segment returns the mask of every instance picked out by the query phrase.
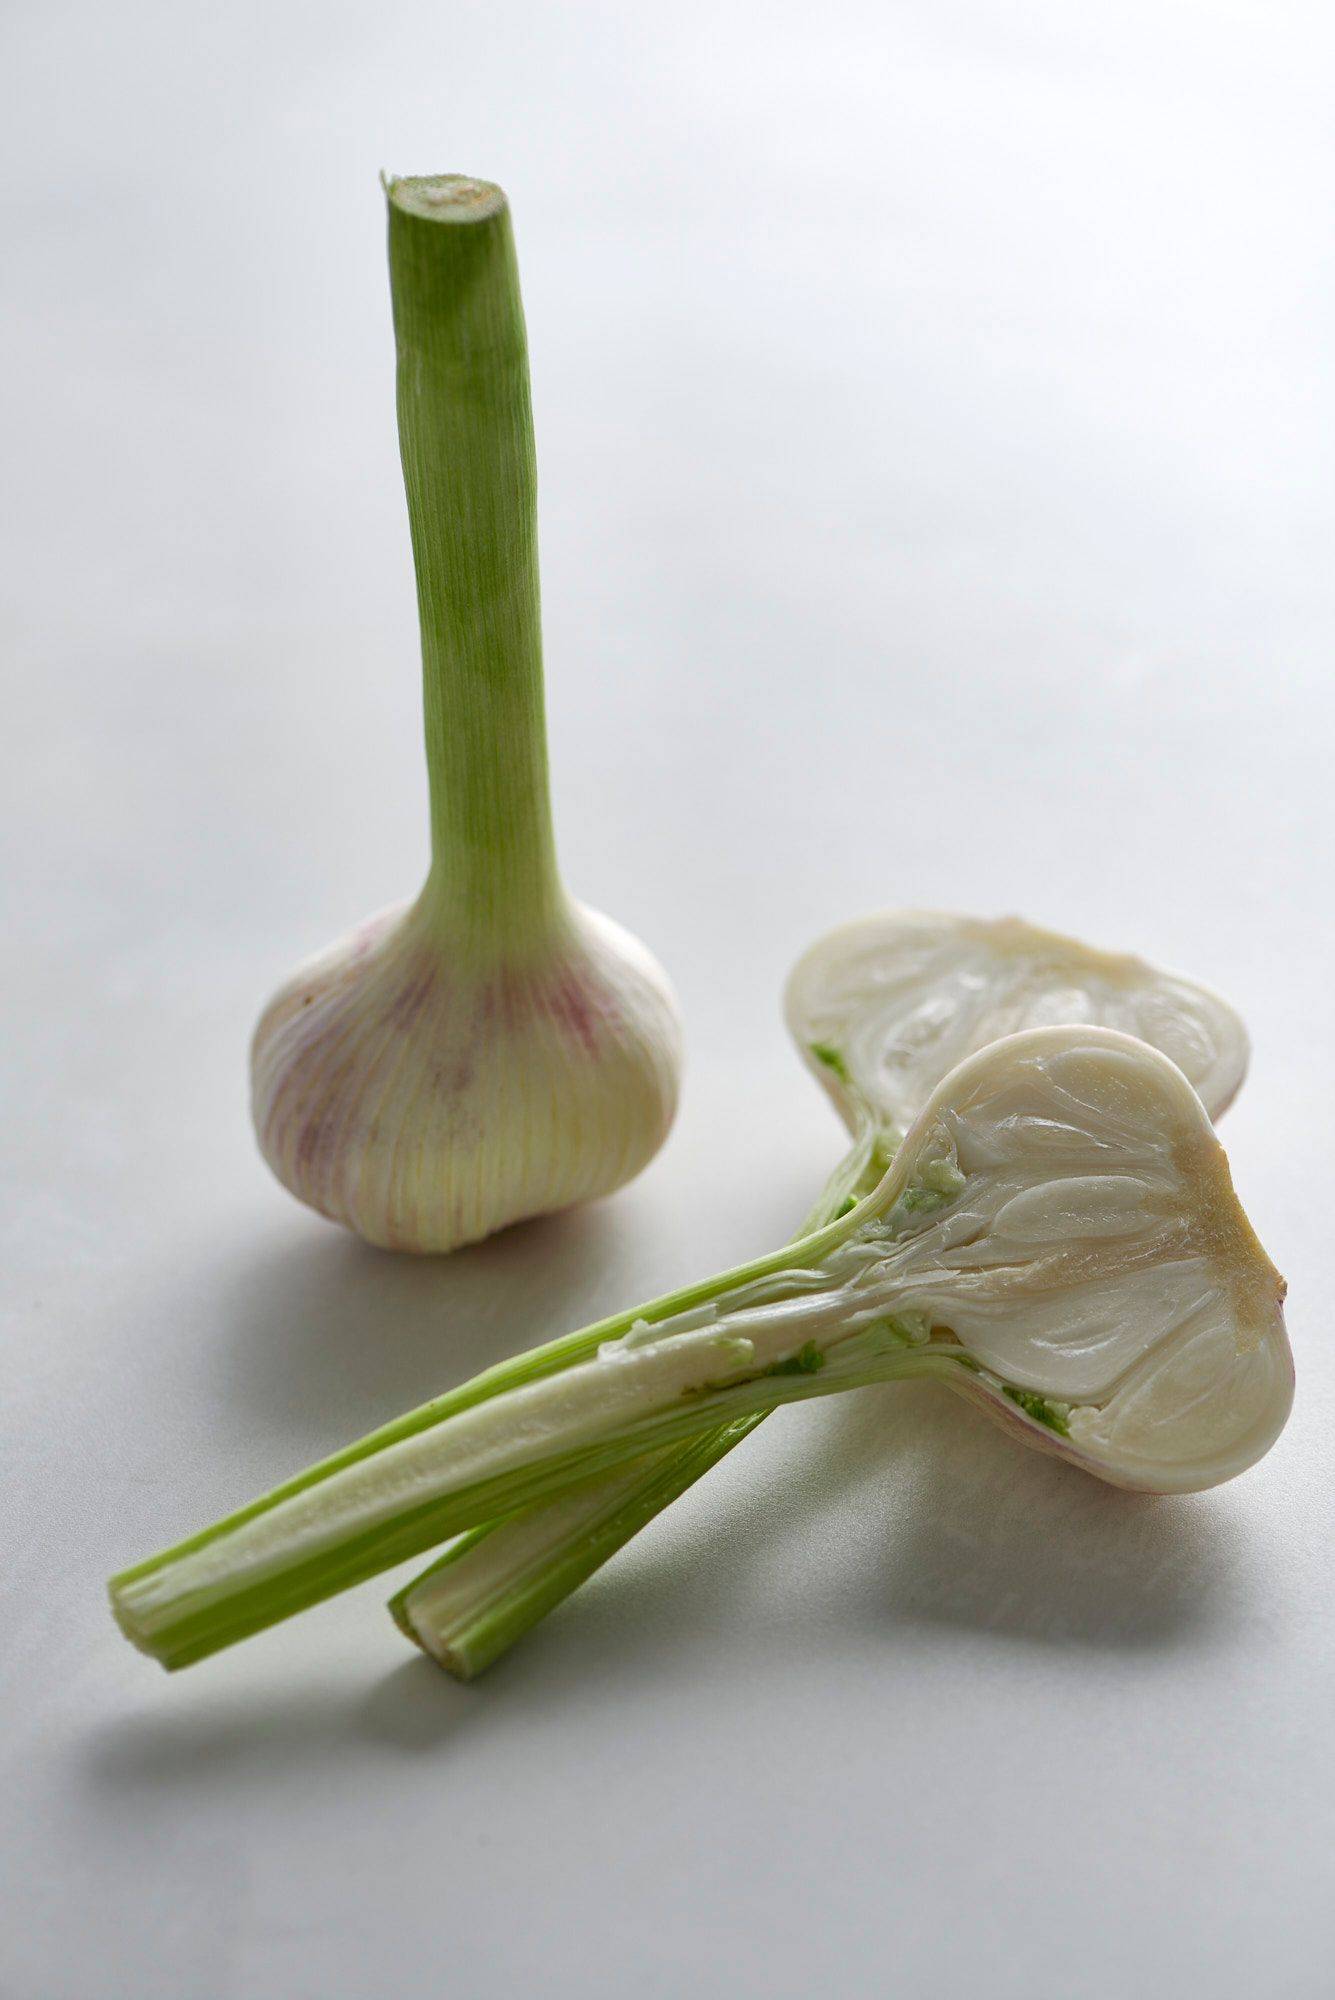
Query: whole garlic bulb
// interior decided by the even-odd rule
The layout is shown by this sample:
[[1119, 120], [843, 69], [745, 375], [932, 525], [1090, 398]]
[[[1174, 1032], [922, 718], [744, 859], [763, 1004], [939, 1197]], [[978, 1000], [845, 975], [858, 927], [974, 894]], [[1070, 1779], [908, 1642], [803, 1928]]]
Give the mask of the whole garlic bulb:
[[556, 941], [529, 961], [477, 960], [452, 953], [425, 900], [380, 913], [302, 968], [273, 996], [256, 1029], [252, 1059], [253, 1113], [261, 1150], [280, 1181], [308, 1205], [383, 1247], [438, 1252], [475, 1240], [516, 1220], [607, 1194], [641, 1171], [661, 1145], [674, 1116], [682, 1048], [676, 1005], [660, 967], [643, 946], [608, 918], [570, 905]]
[[420, 611], [433, 864], [418, 900], [380, 913], [296, 971], [265, 1008], [251, 1045], [252, 1109], [261, 1151], [280, 1181], [302, 1201], [379, 1245], [421, 1252], [444, 1252], [519, 1220], [611, 1192], [641, 1170], [661, 1145], [674, 1116], [682, 1054], [677, 1008], [663, 971], [637, 939], [567, 896], [557, 869], [549, 799], [536, 542], [536, 481], [525, 332], [508, 206], [500, 189], [458, 175], [386, 182], [400, 438]]
[[[552, 1547], [535, 1528], [535, 1505], [584, 1493], [619, 1465], [636, 1465], [786, 1402], [898, 1380], [935, 1380], [976, 1402], [1023, 1444], [1060, 1455], [1104, 1481], [1145, 1493], [1195, 1493], [1255, 1465], [1280, 1435], [1291, 1407], [1294, 1374], [1282, 1309], [1286, 1289], [1243, 1212], [1202, 1102], [1181, 1070], [1142, 1040], [1100, 1026], [1054, 1026], [1015, 1033], [964, 1059], [933, 1091], [876, 1188], [853, 1210], [796, 1244], [513, 1358], [353, 1443], [225, 1519], [111, 1579], [113, 1610], [128, 1638], [171, 1669], [187, 1664], [458, 1534], [466, 1549], [506, 1535], [511, 1555], [494, 1575], [493, 1615], [509, 1627], [509, 1594], [519, 1592], [518, 1623], [530, 1622], [527, 1592]], [[426, 1645], [442, 1612], [427, 1599], [396, 1600], [396, 1615]], [[507, 1532], [516, 1518], [525, 1525], [518, 1550]]]

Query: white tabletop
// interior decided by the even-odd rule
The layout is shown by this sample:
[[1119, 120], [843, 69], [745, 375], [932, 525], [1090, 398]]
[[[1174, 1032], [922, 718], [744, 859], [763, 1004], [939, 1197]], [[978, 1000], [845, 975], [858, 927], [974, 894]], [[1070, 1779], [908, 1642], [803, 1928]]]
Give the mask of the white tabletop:
[[[3, 19], [5, 563], [5, 1331], [0, 1990], [7, 2000], [355, 2000], [375, 1994], [1046, 2000], [1305, 2000], [1331, 1991], [1335, 1679], [1331, 1175], [1332, 780], [1328, 42], [1316, 8], [1154, 0], [785, 5], [11, 5]], [[1299, 1399], [1274, 1455], [1230, 1488], [1176, 1502], [1126, 1497], [1029, 1453], [935, 1391], [883, 1388], [785, 1412], [487, 1678], [465, 1690], [408, 1650], [382, 1610], [387, 1578], [169, 1681], [122, 1643], [104, 1609], [103, 1577], [488, 1360], [780, 1241], [840, 1150], [834, 1119], [786, 1045], [776, 1002], [785, 968], [831, 923], [889, 903], [1023, 914], [1205, 977], [1246, 1013], [1256, 1060], [1226, 1130], [1240, 1194], [1290, 1285]], [[433, 1263], [374, 1254], [298, 1208], [266, 1175], [247, 1126], [245, 1040], [265, 992], [299, 957], [421, 878], [425, 824], [412, 585], [395, 435], [379, 168], [493, 175], [512, 192], [535, 364], [552, 745], [561, 853], [570, 885], [650, 941], [679, 984], [691, 1051], [681, 1120], [660, 1160], [621, 1197]]]

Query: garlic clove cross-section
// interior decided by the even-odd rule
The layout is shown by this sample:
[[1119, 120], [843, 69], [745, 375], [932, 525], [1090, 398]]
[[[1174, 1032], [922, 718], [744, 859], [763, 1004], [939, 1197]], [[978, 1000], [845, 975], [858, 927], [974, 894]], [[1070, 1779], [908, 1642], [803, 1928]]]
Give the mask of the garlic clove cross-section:
[[570, 899], [558, 874], [549, 797], [536, 538], [536, 478], [526, 339], [509, 211], [501, 189], [460, 175], [387, 181], [400, 443], [419, 601], [432, 862], [425, 889], [414, 904], [382, 913], [298, 970], [269, 1003], [254, 1034], [251, 1064], [253, 1115], [262, 1155], [294, 1196], [378, 1245], [421, 1252], [446, 1252], [516, 1221], [609, 1193], [642, 1169], [663, 1142], [675, 1111], [682, 1048], [676, 1004], [660, 966], [631, 935]]

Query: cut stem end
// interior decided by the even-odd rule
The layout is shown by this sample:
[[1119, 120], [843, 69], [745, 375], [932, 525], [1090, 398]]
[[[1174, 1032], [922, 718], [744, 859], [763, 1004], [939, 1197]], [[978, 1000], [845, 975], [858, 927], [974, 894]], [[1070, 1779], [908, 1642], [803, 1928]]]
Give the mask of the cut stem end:
[[488, 220], [508, 207], [504, 191], [496, 184], [461, 174], [442, 174], [425, 176], [382, 176], [382, 184], [390, 202], [405, 213], [427, 220], [450, 224], [466, 224]]

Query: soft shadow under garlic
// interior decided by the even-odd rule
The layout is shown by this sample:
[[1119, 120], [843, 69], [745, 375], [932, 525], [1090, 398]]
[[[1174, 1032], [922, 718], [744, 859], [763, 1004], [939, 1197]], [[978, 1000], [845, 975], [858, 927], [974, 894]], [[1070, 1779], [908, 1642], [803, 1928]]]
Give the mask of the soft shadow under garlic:
[[391, 1668], [368, 1690], [343, 1674], [297, 1688], [217, 1687], [199, 1695], [186, 1711], [155, 1709], [95, 1725], [76, 1751], [95, 1798], [117, 1811], [130, 1810], [144, 1794], [178, 1794], [184, 1809], [195, 1811], [211, 1796], [250, 1790], [261, 1777], [277, 1788], [348, 1753], [350, 1745], [365, 1744], [405, 1755], [446, 1752], [453, 1737], [480, 1717], [479, 1696], [450, 1683], [420, 1657]]
[[864, 1524], [857, 1539], [881, 1577], [875, 1623], [890, 1644], [906, 1626], [944, 1627], [1056, 1647], [1083, 1646], [1109, 1652], [1202, 1644], [1226, 1614], [1235, 1618], [1246, 1514], [1231, 1492], [1166, 1496], [1135, 1494], [1104, 1485], [1053, 1458], [1015, 1452], [985, 1418], [932, 1385], [913, 1385], [897, 1392], [878, 1391], [838, 1411], [829, 1467]]
[[[891, 1648], [921, 1627], [942, 1627], [1044, 1646], [1120, 1652], [1202, 1644], [1226, 1614], [1236, 1617], [1244, 1513], [1227, 1494], [1165, 1497], [1134, 1495], [1101, 1485], [1053, 1458], [1017, 1453], [986, 1419], [934, 1384], [891, 1385], [785, 1416], [786, 1439], [764, 1441], [783, 1461], [767, 1471], [738, 1463], [711, 1482], [711, 1514], [692, 1535], [689, 1562], [676, 1535], [657, 1527], [592, 1582], [525, 1654], [543, 1674], [595, 1652], [610, 1673], [640, 1662], [643, 1630], [652, 1628], [659, 1657], [679, 1634], [683, 1661], [722, 1620], [733, 1626], [739, 1601], [766, 1645], [803, 1646], [815, 1636], [842, 1647], [850, 1630], [869, 1628]], [[820, 1562], [804, 1592], [769, 1580], [769, 1566], [799, 1535], [819, 1537]], [[802, 1438], [803, 1427], [820, 1429], [820, 1438]]]
[[[745, 1601], [748, 1621], [766, 1647], [846, 1644], [850, 1632], [868, 1632], [893, 1649], [924, 1626], [1064, 1650], [1147, 1652], [1204, 1645], [1226, 1616], [1236, 1617], [1245, 1512], [1226, 1494], [1149, 1497], [1102, 1486], [1052, 1459], [1018, 1453], [982, 1418], [928, 1383], [870, 1391], [819, 1413], [824, 1435], [784, 1457], [782, 1485], [738, 1475], [723, 1495], [712, 1481], [713, 1515], [686, 1565], [676, 1538], [658, 1529], [587, 1587], [526, 1655], [546, 1675], [594, 1652], [612, 1675], [640, 1666], [641, 1632], [652, 1632], [659, 1663], [679, 1635], [682, 1662]], [[801, 1593], [768, 1589], [758, 1572], [797, 1535], [816, 1532], [821, 1548], [816, 1582]]]
[[239, 1409], [246, 1423], [291, 1440], [295, 1465], [303, 1453], [331, 1451], [374, 1424], [435, 1395], [520, 1349], [562, 1333], [599, 1309], [624, 1239], [624, 1223], [604, 1204], [534, 1219], [441, 1259], [402, 1258], [331, 1229], [310, 1230], [257, 1254], [233, 1282], [230, 1306], [231, 1335], [217, 1350], [218, 1393]]

